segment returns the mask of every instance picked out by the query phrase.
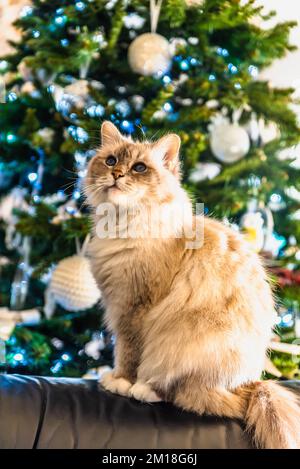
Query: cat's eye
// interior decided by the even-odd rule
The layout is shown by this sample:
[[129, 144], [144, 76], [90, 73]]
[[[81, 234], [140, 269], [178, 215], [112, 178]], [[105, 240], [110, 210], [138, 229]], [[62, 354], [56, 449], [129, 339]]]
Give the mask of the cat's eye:
[[117, 162], [117, 158], [115, 156], [111, 155], [106, 158], [105, 162], [107, 166], [115, 166], [115, 165]]
[[135, 164], [132, 167], [132, 169], [136, 172], [141, 173], [146, 171], [147, 170], [147, 166], [144, 163], [140, 162]]

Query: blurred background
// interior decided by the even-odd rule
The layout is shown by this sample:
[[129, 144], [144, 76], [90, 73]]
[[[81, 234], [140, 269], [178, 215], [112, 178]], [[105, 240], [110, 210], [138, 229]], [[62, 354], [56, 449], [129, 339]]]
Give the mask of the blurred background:
[[91, 274], [86, 252], [90, 229], [89, 214], [82, 195], [82, 185], [87, 163], [100, 143], [99, 129], [103, 120], [110, 119], [124, 133], [135, 137], [161, 135], [169, 131], [178, 133], [182, 140], [183, 184], [195, 202], [204, 202], [207, 215], [219, 218], [236, 230], [242, 232], [255, 251], [263, 257], [276, 291], [278, 316], [264, 377], [299, 378], [300, 348], [300, 247], [300, 135], [299, 131], [300, 65], [300, 5], [292, 0], [165, 0], [159, 1], [121, 0], [0, 0], [0, 368], [2, 372], [46, 375], [95, 377], [102, 366], [111, 365], [114, 340], [102, 325], [101, 295]]

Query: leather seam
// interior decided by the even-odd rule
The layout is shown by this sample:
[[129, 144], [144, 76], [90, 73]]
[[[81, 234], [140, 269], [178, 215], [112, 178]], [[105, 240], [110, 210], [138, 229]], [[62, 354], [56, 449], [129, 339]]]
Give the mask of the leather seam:
[[37, 428], [35, 437], [32, 450], [33, 449], [37, 449], [37, 447], [42, 429], [44, 421], [46, 408], [47, 402], [46, 393], [43, 384], [42, 380], [39, 379], [38, 382], [41, 392], [41, 397], [42, 397], [41, 401], [41, 405], [39, 421]]

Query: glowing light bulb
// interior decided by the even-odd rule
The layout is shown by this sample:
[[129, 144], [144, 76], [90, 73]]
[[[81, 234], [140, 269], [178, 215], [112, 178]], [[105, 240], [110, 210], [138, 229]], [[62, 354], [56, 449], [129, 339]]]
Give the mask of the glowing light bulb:
[[33, 173], [29, 173], [28, 176], [28, 180], [32, 183], [36, 181], [38, 176], [37, 173], [31, 172]]

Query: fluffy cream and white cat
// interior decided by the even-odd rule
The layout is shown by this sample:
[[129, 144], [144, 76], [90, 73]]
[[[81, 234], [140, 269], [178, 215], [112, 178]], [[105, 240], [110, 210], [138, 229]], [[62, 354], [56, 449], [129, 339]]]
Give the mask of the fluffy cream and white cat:
[[[94, 208], [95, 231], [90, 250], [93, 273], [102, 292], [105, 309], [106, 324], [116, 337], [114, 370], [104, 375], [101, 383], [108, 391], [150, 402], [167, 400], [184, 409], [198, 413], [243, 419], [257, 446], [267, 448], [300, 448], [300, 412], [295, 395], [272, 381], [259, 381], [275, 316], [272, 293], [260, 260], [239, 234], [215, 220], [204, 218], [203, 243], [197, 248], [190, 247], [184, 228], [194, 227], [196, 221], [187, 195], [180, 183], [179, 149], [181, 140], [174, 134], [169, 134], [155, 142], [136, 142], [122, 136], [112, 123], [104, 122], [102, 126], [102, 144], [94, 158], [90, 161], [86, 183], [86, 192], [89, 203]], [[126, 207], [140, 209], [126, 220], [133, 221], [134, 236], [124, 236], [124, 217], [118, 222], [115, 235], [104, 237], [97, 230], [102, 211], [96, 208], [102, 205], [114, 207], [117, 216]], [[166, 207], [171, 217], [157, 217], [158, 231], [164, 227], [164, 236], [149, 236], [149, 213]], [[178, 216], [179, 206], [184, 206], [185, 217]], [[169, 224], [170, 219], [177, 221]]]

